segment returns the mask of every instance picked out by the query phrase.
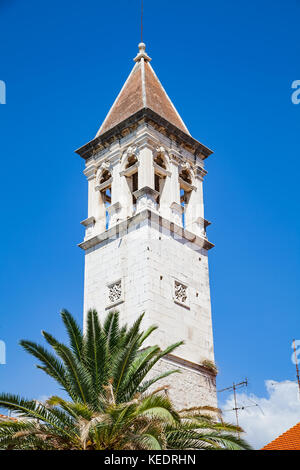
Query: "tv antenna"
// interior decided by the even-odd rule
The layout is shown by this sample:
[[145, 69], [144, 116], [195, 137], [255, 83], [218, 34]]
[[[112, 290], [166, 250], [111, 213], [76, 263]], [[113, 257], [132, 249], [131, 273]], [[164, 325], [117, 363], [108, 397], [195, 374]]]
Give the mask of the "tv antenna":
[[[248, 382], [247, 377], [245, 380], [237, 384], [233, 382], [233, 385], [229, 387], [220, 390], [217, 392], [221, 393], [225, 391], [233, 391], [234, 397], [234, 408], [225, 411], [235, 411], [236, 419], [236, 424], [238, 428], [239, 426], [239, 421], [238, 412], [241, 410], [245, 409], [247, 407], [238, 407], [237, 404], [236, 390], [248, 386]], [[237, 430], [238, 435], [241, 434]], [[249, 405], [252, 406], [257, 406], [255, 405]]]
[[299, 370], [297, 354], [296, 350], [296, 346], [295, 339], [293, 341], [293, 346], [295, 358], [296, 372], [297, 379], [299, 392], [299, 398], [300, 396], [300, 379]]

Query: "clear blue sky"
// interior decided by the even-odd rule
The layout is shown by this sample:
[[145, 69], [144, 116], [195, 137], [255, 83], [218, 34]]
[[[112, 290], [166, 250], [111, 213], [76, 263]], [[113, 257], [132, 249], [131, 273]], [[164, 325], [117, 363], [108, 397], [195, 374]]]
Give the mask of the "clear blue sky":
[[[300, 338], [299, 312], [300, 236], [299, 207], [300, 107], [291, 103], [291, 82], [300, 78], [299, 0], [209, 1], [145, 0], [145, 41], [155, 70], [193, 135], [215, 152], [207, 161], [208, 174], [205, 184], [206, 217], [213, 222], [208, 237], [217, 246], [209, 253], [216, 360], [220, 370], [218, 385], [222, 388], [247, 376], [253, 393], [264, 394], [264, 379], [282, 380], [294, 378], [290, 344], [293, 337]], [[17, 344], [20, 337], [39, 341], [42, 328], [60, 337], [64, 337], [59, 315], [60, 308], [66, 307], [81, 321], [83, 289], [83, 253], [77, 246], [84, 234], [79, 222], [87, 216], [87, 184], [82, 172], [84, 162], [72, 152], [94, 136], [131, 69], [139, 40], [139, 0], [104, 2], [92, 0], [74, 1], [0, 0], [0, 41], [1, 47], [0, 78], [7, 84], [7, 105], [0, 105], [0, 145], [2, 161], [1, 196], [1, 287], [0, 338], [7, 343], [7, 365], [0, 367], [0, 389], [35, 397], [56, 393], [54, 384], [33, 367], [34, 361]]]

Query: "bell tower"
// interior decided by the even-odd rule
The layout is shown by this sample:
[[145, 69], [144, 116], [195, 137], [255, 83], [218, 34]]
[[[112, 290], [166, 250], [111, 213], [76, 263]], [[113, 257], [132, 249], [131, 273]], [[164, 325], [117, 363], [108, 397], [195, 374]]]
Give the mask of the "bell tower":
[[84, 173], [88, 181], [88, 218], [81, 223], [85, 228], [85, 238], [79, 246], [85, 251], [84, 317], [90, 308], [95, 308], [100, 316], [111, 310], [118, 310], [123, 323], [132, 323], [138, 315], [145, 312], [144, 325], [157, 324], [156, 338], [152, 336], [161, 348], [184, 339], [184, 344], [165, 360], [161, 360], [155, 372], [165, 372], [175, 368], [180, 370], [182, 374], [172, 374], [163, 380], [171, 387], [169, 393], [175, 404], [179, 408], [201, 405], [217, 406], [208, 264], [208, 252], [213, 246], [207, 239], [206, 228], [209, 223], [204, 217], [203, 192], [204, 160], [213, 152], [192, 137], [150, 65], [151, 60], [145, 50], [145, 44], [141, 43], [133, 69], [94, 139], [76, 151], [85, 161]]

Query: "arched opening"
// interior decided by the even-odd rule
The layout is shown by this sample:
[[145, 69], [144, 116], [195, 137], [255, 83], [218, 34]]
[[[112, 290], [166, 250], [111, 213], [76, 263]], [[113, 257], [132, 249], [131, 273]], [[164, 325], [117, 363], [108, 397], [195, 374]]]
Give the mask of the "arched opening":
[[136, 155], [132, 154], [133, 155], [128, 156], [125, 167], [125, 169], [127, 169], [135, 165], [137, 162], [138, 161]]
[[168, 175], [166, 158], [164, 152], [165, 151], [157, 151], [157, 152], [154, 156], [153, 160], [154, 166], [154, 185], [155, 189], [159, 194], [158, 198], [157, 199], [157, 204], [160, 205], [161, 200], [165, 185], [166, 178]]
[[165, 187], [166, 179], [166, 175], [164, 174], [162, 174], [156, 170], [155, 171], [154, 179], [155, 185], [155, 189], [159, 194], [157, 198], [157, 202], [158, 206], [160, 205], [164, 191]]
[[102, 196], [104, 201], [105, 207], [105, 225], [106, 231], [109, 227], [110, 223], [110, 217], [108, 209], [111, 205], [111, 186], [110, 186], [102, 192]]
[[103, 170], [103, 171], [100, 177], [100, 182], [99, 180], [100, 185], [106, 182], [112, 177], [111, 173], [107, 170]]
[[163, 154], [159, 153], [155, 156], [154, 161], [155, 163], [162, 168], [166, 170], [166, 165], [165, 158], [161, 155]]
[[185, 229], [186, 223], [186, 211], [190, 200], [191, 192], [193, 189], [192, 183], [193, 181], [192, 175], [190, 170], [186, 168], [184, 168], [180, 171], [179, 175], [180, 191], [180, 201], [182, 208], [183, 206], [182, 217], [182, 225]]
[[134, 208], [135, 210], [136, 201], [136, 197], [134, 196], [134, 192], [138, 190], [138, 172], [137, 170], [129, 177], [127, 177], [127, 180], [132, 196]]
[[190, 173], [191, 172], [185, 169], [183, 169], [180, 174], [180, 178], [187, 183], [191, 185], [192, 183], [192, 178]]
[[126, 178], [132, 197], [133, 209], [135, 209], [136, 199], [134, 195], [134, 192], [138, 190], [138, 160], [136, 156], [137, 155], [129, 155], [127, 159], [125, 167], [125, 170], [129, 170], [126, 173]]
[[99, 174], [97, 175], [98, 185], [98, 190], [100, 191], [105, 211], [105, 227], [106, 231], [109, 227], [110, 223], [110, 218], [108, 208], [110, 207], [111, 203], [111, 193], [112, 175], [108, 168], [103, 167], [102, 170], [99, 170]]
[[133, 212], [135, 211], [136, 205], [136, 198], [133, 193], [138, 190], [138, 172], [139, 162], [137, 154], [135, 149], [129, 149], [125, 155], [124, 154], [122, 165], [123, 171], [120, 172], [121, 176], [125, 177], [128, 187], [130, 193], [132, 198]]

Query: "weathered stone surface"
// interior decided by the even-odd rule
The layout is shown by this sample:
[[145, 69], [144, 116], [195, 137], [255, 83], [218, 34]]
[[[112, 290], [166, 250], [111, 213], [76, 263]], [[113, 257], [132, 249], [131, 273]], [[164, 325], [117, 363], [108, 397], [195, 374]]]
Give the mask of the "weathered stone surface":
[[156, 383], [152, 385], [151, 389], [154, 390], [157, 388], [165, 385], [167, 387], [167, 393], [178, 410], [196, 406], [206, 406], [217, 407], [216, 387], [215, 378], [209, 373], [198, 372], [162, 359], [154, 368], [149, 376], [152, 377], [171, 370], [179, 369], [180, 373], [172, 374]]
[[[84, 308], [85, 314], [89, 308], [96, 308], [102, 318], [111, 305], [108, 296], [110, 286], [122, 279], [122, 301], [113, 308], [119, 311], [122, 322], [132, 323], [140, 314], [145, 313], [144, 328], [156, 323], [160, 327], [148, 340], [149, 344], [157, 344], [162, 348], [181, 340], [186, 343], [173, 353], [182, 359], [200, 365], [205, 359], [214, 361], [207, 255], [203, 249], [200, 257], [198, 252], [170, 237], [168, 232], [162, 234], [145, 222], [145, 225], [126, 234], [121, 238], [106, 241], [104, 244], [86, 251], [85, 283], [85, 297]], [[201, 405], [216, 406], [215, 380], [211, 375], [164, 361], [156, 368], [155, 372], [172, 368], [179, 368], [183, 372], [167, 378], [165, 382], [171, 385], [170, 395], [178, 407]], [[187, 305], [177, 302], [174, 293], [174, 286], [179, 279], [187, 288]]]

